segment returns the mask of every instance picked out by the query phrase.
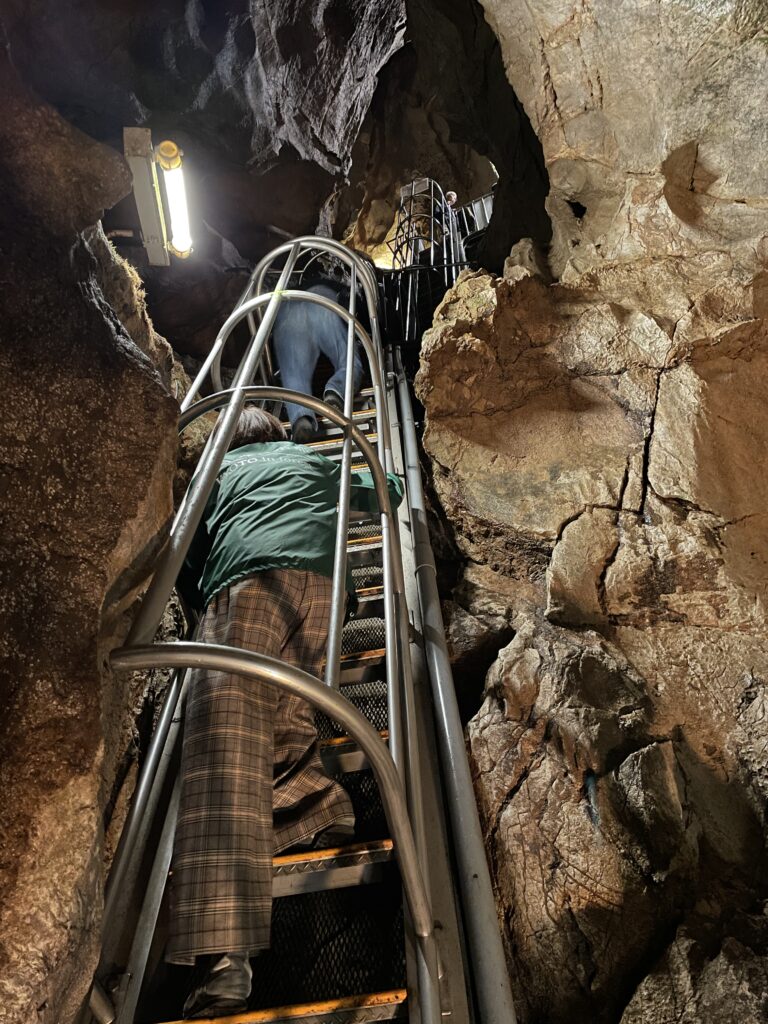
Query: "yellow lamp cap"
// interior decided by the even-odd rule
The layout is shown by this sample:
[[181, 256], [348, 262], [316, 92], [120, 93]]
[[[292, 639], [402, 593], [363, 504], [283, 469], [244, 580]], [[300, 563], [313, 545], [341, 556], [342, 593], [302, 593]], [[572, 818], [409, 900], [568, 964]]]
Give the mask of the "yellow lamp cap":
[[176, 143], [170, 140], [164, 140], [157, 146], [155, 151], [157, 160], [163, 170], [169, 171], [180, 167], [182, 162], [181, 159], [182, 152]]

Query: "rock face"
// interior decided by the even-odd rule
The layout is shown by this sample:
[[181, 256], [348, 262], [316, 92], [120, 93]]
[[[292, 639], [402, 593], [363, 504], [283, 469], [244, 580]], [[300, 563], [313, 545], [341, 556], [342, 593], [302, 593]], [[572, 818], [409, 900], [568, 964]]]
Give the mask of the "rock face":
[[0, 784], [3, 793], [0, 849], [0, 1020], [14, 1024], [34, 1020], [51, 1024], [71, 1020], [95, 960], [103, 879], [103, 814], [119, 758], [126, 743], [131, 695], [127, 680], [112, 679], [104, 658], [125, 631], [124, 610], [134, 599], [168, 523], [176, 451], [175, 422], [178, 407], [167, 390], [171, 365], [169, 346], [151, 330], [136, 279], [94, 227], [104, 207], [114, 204], [131, 186], [123, 159], [67, 124], [52, 108], [28, 94], [4, 58], [0, 68], [3, 114], [0, 124], [0, 176], [4, 185], [0, 224], [4, 285], [0, 299], [0, 358], [5, 404], [2, 426], [0, 594], [3, 627], [0, 639]]
[[[601, 1021], [617, 1020], [641, 971], [707, 886], [716, 888], [713, 904], [721, 909], [726, 897], [711, 879], [722, 869], [745, 914], [762, 891], [764, 811], [768, 778], [765, 681], [768, 676], [765, 555], [768, 539], [763, 478], [755, 472], [768, 437], [768, 420], [756, 389], [768, 369], [761, 272], [740, 286], [704, 285], [673, 330], [655, 310], [642, 311], [610, 285], [602, 296], [592, 274], [579, 286], [549, 286], [517, 266], [507, 279], [466, 272], [438, 310], [434, 328], [425, 336], [418, 390], [430, 416], [424, 442], [433, 460], [435, 489], [469, 564], [487, 567], [480, 586], [463, 583], [455, 597], [449, 632], [466, 636], [495, 592], [504, 594], [504, 626], [517, 634], [488, 675], [485, 704], [469, 729], [489, 845], [526, 1021], [564, 1021], [580, 1014]], [[492, 649], [493, 639], [478, 630], [468, 641], [474, 652]], [[744, 303], [724, 323], [711, 317], [731, 301]], [[596, 713], [614, 724], [606, 736], [588, 724]]]
[[545, 248], [550, 238], [550, 223], [543, 207], [548, 185], [540, 145], [506, 77], [498, 41], [483, 18], [483, 11], [477, 0], [407, 0], [407, 43], [384, 70], [368, 117], [354, 151], [351, 188], [341, 192], [335, 230], [344, 229], [354, 208], [353, 226], [347, 237], [354, 246], [376, 254], [389, 253], [381, 244], [394, 224], [400, 187], [421, 176], [431, 176], [446, 189], [457, 191], [459, 205], [489, 190], [495, 178], [488, 160], [493, 162], [499, 177], [491, 225], [483, 241], [479, 258], [483, 265], [500, 270], [511, 245], [521, 237], [532, 236]]
[[[348, 169], [351, 151], [376, 86], [377, 73], [401, 44], [406, 20], [403, 0], [376, 4], [363, 0], [299, 0], [250, 4], [240, 0], [212, 4], [186, 0], [166, 6], [145, 1], [108, 5], [91, 4], [65, 10], [51, 0], [9, 1], [4, 6], [4, 19], [17, 68], [37, 91], [83, 131], [120, 148], [123, 125], [150, 126], [158, 137], [168, 133], [184, 145], [194, 209], [201, 227], [203, 221], [228, 238], [246, 255], [264, 251], [264, 227], [271, 224], [296, 234], [311, 230], [335, 179]], [[56, 54], [56, 60], [40, 61], [40, 52]]]
[[567, 0], [556, 4], [533, 0], [520, 7], [497, 0], [479, 0], [501, 44], [507, 74], [541, 141], [551, 184], [548, 206], [555, 230], [555, 268], [559, 276], [569, 259], [577, 273], [606, 261], [689, 255], [706, 251], [742, 253], [749, 262], [751, 241], [764, 235], [768, 177], [765, 162], [755, 157], [765, 136], [765, 112], [761, 99], [766, 68], [765, 7], [761, 0], [725, 0], [719, 3], [644, 4], [635, 0]]
[[742, 915], [733, 924], [734, 932], [722, 940], [719, 951], [710, 949], [706, 930], [697, 933], [693, 926], [681, 929], [657, 966], [639, 986], [621, 1020], [621, 1024], [646, 1024], [649, 1020], [660, 1024], [703, 1024], [716, 1019], [754, 1024], [761, 1024], [768, 1016], [768, 977], [766, 973], [766, 958], [768, 934], [765, 916], [747, 917]]
[[[155, 143], [170, 136], [182, 146], [195, 256], [185, 264], [175, 260], [170, 268], [142, 268], [153, 320], [180, 353], [205, 354], [242, 290], [247, 266], [290, 236], [315, 233], [324, 201], [346, 180], [354, 144], [376, 88], [378, 72], [402, 45], [405, 26], [405, 0], [270, 0], [266, 2], [181, 0], [161, 5], [148, 1], [70, 6], [47, 0], [6, 0], [1, 19], [15, 65], [24, 79], [74, 126], [121, 152], [123, 126], [151, 127]], [[138, 230], [136, 205], [129, 199], [110, 214], [107, 228]], [[56, 56], [41, 61], [41, 52]]]
[[[484, 701], [468, 732], [521, 1019], [527, 1024], [578, 1020], [648, 1022], [763, 1019], [767, 948], [761, 915], [768, 885], [764, 838], [768, 776], [766, 584], [766, 484], [760, 469], [768, 438], [762, 383], [768, 369], [768, 180], [760, 153], [766, 114], [754, 101], [768, 70], [760, 4], [528, 3], [521, 8], [483, 0], [489, 21], [500, 38], [507, 73], [542, 143], [552, 188], [547, 203], [554, 229], [548, 269], [527, 249], [518, 249], [502, 277], [466, 272], [445, 299], [424, 339], [418, 390], [427, 411], [426, 447], [432, 458], [435, 491], [467, 564], [448, 611], [453, 632], [495, 604], [508, 632], [496, 642], [503, 649], [488, 675]], [[476, 629], [469, 648], [493, 648], [488, 633]]]

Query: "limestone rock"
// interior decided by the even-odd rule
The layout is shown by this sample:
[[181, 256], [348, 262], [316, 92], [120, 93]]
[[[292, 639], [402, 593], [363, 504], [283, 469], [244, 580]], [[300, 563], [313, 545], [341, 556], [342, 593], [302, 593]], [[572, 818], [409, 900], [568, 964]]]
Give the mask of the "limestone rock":
[[707, 1024], [715, 1020], [745, 1024], [761, 1024], [768, 1016], [768, 931], [765, 918], [752, 917], [736, 922], [739, 938], [730, 935], [723, 939], [715, 956], [708, 950], [713, 942], [685, 927], [681, 929], [654, 969], [640, 984], [621, 1018], [621, 1024]]
[[510, 574], [540, 577], [546, 567], [542, 560], [558, 540], [565, 525], [590, 507], [616, 509], [639, 502], [643, 488], [645, 448], [655, 401], [658, 367], [663, 364], [669, 341], [653, 319], [611, 304], [586, 308], [553, 291], [521, 267], [512, 279], [499, 280], [481, 272], [463, 274], [436, 312], [434, 327], [424, 335], [421, 367], [415, 387], [429, 414], [425, 445], [436, 466], [434, 481], [437, 492], [457, 530], [457, 543], [474, 558]]
[[584, 512], [565, 527], [554, 549], [547, 573], [547, 618], [559, 624], [592, 625], [605, 621], [604, 578], [618, 547], [617, 513], [609, 509], [595, 508]]
[[521, 589], [517, 583], [483, 566], [466, 565], [452, 593], [452, 599], [443, 603], [443, 615], [452, 670], [462, 718], [466, 721], [476, 710], [482, 697], [485, 675], [502, 647], [509, 643], [515, 633], [513, 623], [521, 597]]
[[484, 705], [468, 729], [478, 794], [520, 1008], [523, 1020], [615, 1019], [622, 986], [631, 977], [635, 963], [652, 949], [657, 928], [673, 921], [691, 895], [697, 872], [699, 825], [686, 811], [683, 779], [672, 744], [649, 736], [650, 706], [644, 683], [619, 652], [593, 633], [573, 634], [532, 619], [524, 624], [489, 672]]
[[459, 205], [488, 191], [495, 178], [488, 161], [492, 161], [499, 178], [494, 197], [494, 212], [488, 232], [481, 241], [478, 257], [482, 265], [499, 271], [512, 243], [522, 237], [533, 237], [544, 252], [551, 233], [544, 205], [548, 184], [539, 143], [505, 75], [499, 44], [477, 3], [464, 0], [436, 3], [432, 0], [407, 0], [407, 33], [404, 47], [383, 71], [364, 129], [355, 147], [350, 189], [343, 190], [334, 211], [336, 236], [343, 232], [354, 245], [388, 261], [392, 257], [385, 240], [391, 237], [400, 187], [423, 175], [434, 177], [444, 189], [457, 191]]
[[737, 251], [754, 266], [755, 242], [765, 236], [768, 174], [753, 145], [765, 132], [765, 110], [757, 100], [768, 70], [763, 3], [733, 0], [717, 4], [644, 4], [629, 0], [565, 0], [556, 4], [533, 0], [520, 8], [497, 0], [480, 0], [500, 42], [507, 74], [541, 141], [551, 186], [548, 209], [555, 228], [554, 271], [561, 277], [567, 264], [580, 274], [599, 265], [658, 257]]
[[[725, 943], [731, 903], [750, 913], [765, 874], [765, 804], [768, 787], [766, 560], [768, 545], [765, 484], [760, 471], [768, 430], [760, 388], [768, 346], [764, 271], [741, 252], [704, 251], [681, 256], [633, 257], [580, 272], [573, 260], [560, 283], [549, 286], [522, 266], [509, 265], [503, 281], [483, 273], [464, 274], [440, 306], [424, 342], [417, 388], [427, 412], [426, 448], [432, 460], [434, 489], [459, 549], [477, 570], [505, 580], [511, 603], [503, 618], [517, 633], [488, 673], [486, 701], [468, 727], [479, 795], [522, 1022], [616, 1021], [642, 974], [668, 943], [668, 930], [689, 919], [698, 898], [712, 902], [714, 945], [706, 990], [719, 1008], [731, 984], [747, 1020], [756, 1010], [764, 954], [738, 939]], [[595, 728], [609, 700], [621, 699], [616, 675], [630, 677], [643, 695], [641, 726], [627, 738]], [[572, 652], [594, 644], [590, 626], [603, 637], [599, 660], [618, 666], [588, 689], [569, 678], [550, 700], [539, 679], [563, 678], [579, 660]], [[457, 588], [451, 630], [472, 629], [469, 645], [494, 646], [481, 620]], [[649, 978], [638, 1019], [663, 1020], [664, 990]], [[601, 832], [592, 834], [587, 807], [592, 792]], [[691, 1022], [706, 1019], [698, 993], [691, 1005]], [[592, 882], [596, 878], [610, 887], [610, 899]]]
[[163, 362], [168, 353], [157, 339], [150, 341], [141, 298], [121, 265], [109, 266], [109, 247], [81, 233], [95, 224], [103, 206], [114, 204], [129, 187], [126, 167], [116, 154], [78, 132], [23, 88], [3, 58], [2, 178], [5, 192], [0, 209], [0, 243], [3, 253], [0, 365], [5, 401], [0, 443], [2, 453], [0, 587], [3, 629], [0, 639], [0, 785], [3, 795], [0, 835], [0, 1016], [10, 1024], [33, 1020], [49, 1024], [69, 1021], [84, 993], [95, 961], [103, 876], [103, 815], [129, 713], [126, 681], [111, 678], [105, 656], [125, 632], [124, 610], [135, 598], [165, 533], [171, 511], [170, 483], [175, 462], [177, 409], [155, 365], [129, 334], [105, 296], [120, 293], [119, 309], [138, 336]]
[[155, 329], [148, 316], [143, 284], [136, 270], [117, 253], [99, 225], [84, 232], [85, 239], [98, 264], [99, 281], [104, 297], [133, 341], [157, 369], [165, 386], [170, 388], [174, 367], [173, 351], [168, 343]]

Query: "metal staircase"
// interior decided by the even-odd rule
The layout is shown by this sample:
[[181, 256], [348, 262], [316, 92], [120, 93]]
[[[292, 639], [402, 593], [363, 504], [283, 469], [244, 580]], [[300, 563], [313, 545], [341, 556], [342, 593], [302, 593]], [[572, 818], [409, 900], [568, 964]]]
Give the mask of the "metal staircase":
[[[78, 1024], [156, 1024], [179, 1019], [191, 969], [163, 963], [165, 898], [179, 793], [176, 773], [188, 668], [219, 668], [265, 679], [305, 698], [314, 706], [323, 762], [352, 797], [357, 822], [354, 842], [345, 847], [283, 855], [273, 858], [273, 948], [253, 960], [253, 994], [247, 1013], [222, 1019], [237, 1024], [299, 1022], [319, 1024], [406, 1020], [413, 1024], [514, 1024], [515, 1017], [447, 657], [425, 517], [416, 438], [408, 388], [398, 353], [384, 347], [379, 331], [377, 279], [369, 265], [337, 242], [308, 236], [283, 245], [261, 261], [231, 317], [227, 320], [182, 406], [180, 429], [211, 409], [221, 410], [126, 644], [110, 656], [116, 672], [162, 666], [176, 668], [135, 792], [106, 891], [102, 954], [88, 1004]], [[312, 447], [341, 464], [339, 516], [325, 677], [322, 681], [264, 655], [187, 640], [173, 644], [153, 644], [155, 632], [245, 402], [273, 405], [288, 397], [315, 410], [321, 427]], [[348, 367], [356, 336], [366, 352], [371, 385], [354, 397], [349, 373], [344, 415], [317, 399], [274, 387], [267, 342], [280, 302], [309, 300], [332, 310], [348, 324]], [[346, 265], [352, 278], [347, 309], [325, 297], [288, 288], [297, 266], [323, 252]], [[374, 477], [380, 513], [365, 518], [349, 511], [350, 472], [367, 467]], [[229, 389], [221, 389], [221, 354], [236, 324], [246, 321], [252, 338]], [[406, 499], [394, 518], [387, 497], [386, 472], [397, 473], [406, 483]], [[345, 575], [349, 564], [360, 602], [353, 618], [344, 623]], [[369, 335], [356, 318], [357, 284], [365, 296], [371, 330]], [[275, 288], [264, 290], [274, 264], [282, 264]], [[197, 398], [209, 374], [216, 392]]]

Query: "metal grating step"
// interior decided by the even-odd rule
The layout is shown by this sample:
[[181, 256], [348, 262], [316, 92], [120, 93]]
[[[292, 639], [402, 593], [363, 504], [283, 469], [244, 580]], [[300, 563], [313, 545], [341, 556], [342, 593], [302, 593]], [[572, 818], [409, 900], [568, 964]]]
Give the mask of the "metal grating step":
[[[280, 897], [273, 902], [271, 948], [251, 960], [253, 971], [252, 994], [248, 1012], [306, 1004], [320, 1000], [327, 1001], [359, 997], [359, 993], [375, 993], [404, 988], [406, 984], [401, 885], [397, 872], [388, 872], [382, 882], [361, 889], [348, 888], [309, 893], [300, 898]], [[137, 1017], [137, 1024], [161, 1021], [179, 1021], [184, 1000], [190, 988], [193, 969], [162, 963], [144, 1000], [145, 1009]], [[355, 1016], [343, 1020], [348, 1024], [356, 1020]], [[319, 1021], [336, 1021], [332, 1015]]]
[[391, 839], [382, 839], [332, 849], [282, 855], [273, 858], [273, 898], [310, 893], [353, 886], [368, 885], [381, 880], [383, 870], [393, 861], [393, 844]]
[[371, 770], [362, 770], [336, 775], [337, 780], [344, 788], [351, 799], [355, 816], [355, 842], [367, 842], [389, 838], [389, 830], [377, 784]]
[[353, 566], [351, 570], [352, 579], [356, 589], [358, 590], [374, 586], [383, 586], [383, 569], [381, 565], [362, 565], [358, 566]]
[[366, 522], [364, 523], [358, 523], [354, 524], [349, 527], [348, 536], [350, 539], [371, 538], [376, 538], [381, 539], [381, 527], [380, 522]]
[[385, 622], [383, 618], [374, 617], [352, 619], [343, 627], [341, 652], [343, 656], [381, 650], [385, 645]]
[[401, 891], [396, 873], [391, 873], [386, 881], [361, 890], [341, 889], [307, 894], [300, 899], [288, 897], [275, 900], [272, 927], [272, 949], [253, 961], [254, 972], [252, 1009], [284, 1004], [354, 995], [358, 993], [405, 986]]
[[[354, 683], [344, 687], [343, 694], [369, 721], [380, 732], [388, 729], [387, 702], [387, 687], [385, 681], [379, 679], [361, 683]], [[345, 736], [344, 727], [334, 722], [319, 711], [315, 716], [315, 722], [320, 740]]]

